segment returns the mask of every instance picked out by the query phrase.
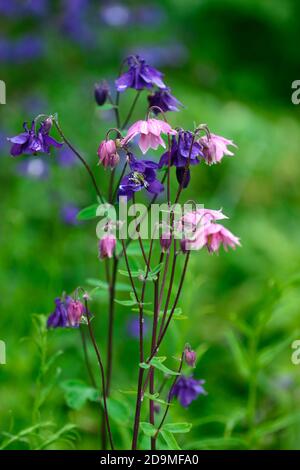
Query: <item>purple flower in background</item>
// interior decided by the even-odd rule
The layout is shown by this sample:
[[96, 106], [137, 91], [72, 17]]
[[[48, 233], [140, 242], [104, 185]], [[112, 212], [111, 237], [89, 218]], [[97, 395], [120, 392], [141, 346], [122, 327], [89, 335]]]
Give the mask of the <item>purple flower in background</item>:
[[77, 159], [73, 152], [71, 151], [69, 147], [65, 146], [64, 145], [58, 153], [56, 159], [59, 165], [66, 168], [73, 166], [77, 164]]
[[148, 160], [136, 160], [132, 153], [128, 153], [128, 159], [131, 172], [122, 179], [120, 184], [118, 193], [118, 197], [123, 196], [127, 196], [128, 199], [132, 198], [134, 193], [143, 189], [146, 189], [149, 193], [154, 194], [158, 194], [164, 190], [164, 186], [156, 177], [156, 172], [158, 168], [158, 164], [152, 161]]
[[152, 26], [156, 26], [160, 24], [164, 21], [166, 17], [165, 13], [162, 8], [157, 5], [142, 5], [144, 6], [139, 6], [134, 13], [134, 20], [140, 25]]
[[[139, 337], [139, 317], [137, 316], [132, 317], [128, 319], [126, 327], [128, 333], [131, 338], [138, 339]], [[143, 328], [143, 334], [146, 336], [148, 334], [149, 328], [149, 324], [147, 320], [148, 319], [144, 319]]]
[[11, 60], [14, 63], [21, 64], [30, 61], [34, 60], [42, 56], [44, 52], [44, 45], [43, 41], [40, 36], [36, 36], [28, 35], [29, 36], [24, 36], [14, 43], [13, 44]]
[[71, 40], [82, 46], [88, 47], [92, 47], [96, 44], [95, 37], [94, 33], [91, 27], [90, 8], [90, 4], [89, 0], [64, 0], [63, 5], [63, 16], [61, 22], [61, 28], [64, 35], [68, 35]]
[[195, 400], [197, 399], [199, 395], [205, 395], [208, 393], [203, 389], [204, 380], [196, 380], [191, 376], [189, 377], [181, 375], [178, 379], [172, 389], [170, 398], [176, 397], [182, 406], [186, 408]]
[[147, 62], [152, 64], [156, 67], [168, 67], [177, 68], [183, 66], [187, 62], [188, 56], [188, 51], [186, 47], [182, 44], [173, 42], [172, 44], [169, 44], [157, 46], [146, 46], [130, 49], [126, 54], [136, 54], [142, 56]]
[[137, 55], [132, 55], [127, 58], [126, 61], [129, 67], [129, 70], [123, 74], [115, 81], [116, 87], [119, 92], [123, 92], [128, 88], [133, 88], [137, 90], [141, 90], [147, 88], [151, 88], [156, 85], [159, 88], [165, 88], [166, 86], [162, 80], [163, 74], [154, 68], [148, 65], [145, 60], [141, 58]]
[[[179, 111], [179, 106], [183, 106], [181, 102], [174, 97], [170, 92], [170, 89], [166, 89], [164, 90], [157, 90], [154, 94], [150, 94], [148, 97], [149, 106], [156, 106], [160, 108], [163, 112], [174, 111]], [[157, 109], [153, 109], [154, 114], [159, 114], [160, 111]]]
[[49, 164], [44, 159], [40, 158], [30, 158], [21, 162], [17, 167], [17, 171], [20, 175], [28, 177], [33, 179], [40, 180], [47, 179], [49, 175]]
[[[193, 134], [189, 131], [184, 131], [182, 130], [178, 132], [178, 140], [174, 137], [172, 137], [171, 151], [170, 156], [171, 162], [171, 166], [176, 166], [176, 174], [179, 185], [183, 183], [183, 188], [186, 188], [188, 186], [190, 179], [190, 169], [185, 170], [186, 165], [189, 159], [189, 165], [195, 165], [200, 162], [199, 157], [203, 157], [202, 146], [198, 142], [194, 142], [192, 148], [191, 147], [193, 138]], [[159, 162], [159, 167], [168, 166], [169, 154], [167, 150], [162, 156]]]
[[77, 215], [79, 212], [79, 208], [71, 204], [65, 204], [61, 209], [61, 218], [64, 223], [68, 225], [78, 225], [79, 223], [78, 218], [77, 220]]
[[103, 22], [107, 25], [113, 27], [119, 27], [127, 25], [130, 21], [131, 17], [131, 13], [128, 7], [116, 2], [103, 6], [100, 11], [100, 16]]
[[25, 132], [13, 137], [7, 139], [12, 143], [11, 152], [10, 152], [12, 156], [18, 156], [24, 154], [30, 154], [45, 153], [49, 154], [51, 146], [59, 148], [64, 144], [58, 142], [53, 138], [49, 136], [49, 132], [51, 127], [49, 124], [49, 120], [45, 120], [47, 121], [42, 122], [37, 133], [35, 121], [32, 121], [31, 127], [29, 129], [26, 122], [23, 126]]

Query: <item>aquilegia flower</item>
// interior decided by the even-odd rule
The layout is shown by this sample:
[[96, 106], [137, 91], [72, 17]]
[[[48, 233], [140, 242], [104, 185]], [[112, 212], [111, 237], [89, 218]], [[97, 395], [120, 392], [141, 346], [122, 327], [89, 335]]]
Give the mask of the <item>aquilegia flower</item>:
[[99, 258], [101, 259], [108, 258], [112, 258], [116, 245], [116, 238], [113, 234], [107, 233], [102, 236], [99, 242]]
[[41, 123], [38, 131], [36, 131], [36, 124], [33, 120], [30, 129], [25, 122], [23, 126], [25, 132], [13, 137], [6, 139], [13, 144], [10, 152], [12, 156], [18, 156], [22, 154], [30, 154], [45, 153], [49, 154], [51, 146], [59, 148], [64, 144], [57, 142], [53, 137], [49, 136], [49, 132], [51, 128], [52, 123], [48, 119]]
[[47, 323], [47, 328], [68, 327], [79, 327], [80, 322], [82, 316], [86, 313], [84, 305], [80, 301], [74, 300], [71, 296], [67, 296], [64, 298], [56, 298], [55, 301], [56, 306], [54, 311], [49, 317]]
[[166, 145], [161, 136], [161, 134], [176, 135], [177, 131], [171, 128], [169, 124], [164, 121], [159, 120], [151, 118], [144, 121], [140, 120], [133, 124], [128, 130], [126, 137], [121, 141], [121, 145], [125, 145], [133, 139], [138, 135], [140, 135], [138, 144], [141, 150], [145, 154], [150, 148], [157, 149], [159, 145], [160, 145], [166, 149]]
[[114, 168], [118, 165], [120, 158], [117, 152], [117, 149], [115, 141], [111, 139], [107, 140], [105, 140], [101, 142], [99, 147], [98, 149], [99, 163], [101, 163], [104, 167], [105, 168], [109, 167], [113, 169]]
[[196, 165], [200, 162], [199, 158], [203, 157], [202, 145], [195, 141], [192, 147], [193, 134], [189, 131], [180, 130], [178, 133], [178, 140], [176, 137], [172, 137], [172, 140], [170, 156], [168, 151], [164, 153], [161, 157], [159, 164], [160, 168], [164, 166], [168, 166], [169, 157], [171, 161], [171, 166], [176, 166], [176, 174], [178, 183], [183, 185], [184, 188], [188, 186], [190, 179], [190, 169], [185, 167], [189, 161], [189, 165]]
[[[157, 90], [154, 94], [150, 94], [148, 97], [149, 106], [152, 107], [159, 107], [163, 112], [174, 111], [179, 111], [179, 106], [183, 106], [181, 102], [174, 97], [170, 92], [170, 91], [169, 87], [168, 89]], [[159, 114], [159, 109], [155, 108], [153, 110], [154, 114]]]
[[132, 198], [133, 194], [145, 188], [149, 193], [154, 194], [158, 194], [164, 190], [163, 184], [158, 180], [156, 176], [156, 172], [158, 168], [158, 164], [152, 161], [148, 160], [136, 160], [133, 154], [129, 153], [127, 157], [131, 171], [128, 175], [124, 176], [121, 181], [118, 192], [118, 197], [123, 196], [127, 196], [128, 199]]
[[206, 135], [200, 138], [198, 142], [203, 146], [203, 152], [206, 163], [210, 165], [212, 164], [219, 163], [225, 155], [229, 156], [233, 156], [235, 154], [229, 150], [228, 150], [227, 146], [231, 145], [232, 146], [237, 147], [232, 141], [220, 136], [214, 134], [210, 134], [210, 138]]
[[166, 86], [162, 80], [163, 74], [154, 68], [146, 64], [145, 60], [141, 58], [137, 55], [127, 57], [126, 61], [129, 67], [129, 70], [123, 74], [115, 81], [116, 87], [119, 92], [123, 92], [128, 88], [132, 88], [137, 90], [141, 90], [147, 88], [151, 88], [156, 85], [159, 88], [165, 88]]
[[176, 382], [171, 392], [171, 398], [176, 397], [182, 406], [186, 408], [195, 400], [197, 399], [199, 395], [206, 395], [207, 393], [203, 387], [203, 384], [206, 382], [203, 380], [195, 380], [192, 376], [188, 377], [183, 375], [181, 375]]
[[206, 246], [209, 252], [218, 252], [222, 244], [226, 252], [229, 246], [234, 250], [236, 246], [240, 246], [239, 238], [232, 234], [230, 231], [220, 224], [215, 223], [211, 221], [205, 223], [199, 227], [186, 237], [181, 240], [181, 248], [184, 253], [191, 250], [199, 250]]

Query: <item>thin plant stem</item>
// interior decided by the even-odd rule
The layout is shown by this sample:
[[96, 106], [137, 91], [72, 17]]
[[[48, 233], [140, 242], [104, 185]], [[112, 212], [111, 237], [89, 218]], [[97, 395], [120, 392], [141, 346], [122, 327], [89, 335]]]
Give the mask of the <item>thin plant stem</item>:
[[141, 94], [141, 90], [138, 90], [136, 94], [134, 99], [127, 116], [121, 128], [122, 129], [124, 129], [127, 125], [131, 118], [132, 114], [134, 110], [140, 95]]
[[[155, 435], [153, 438], [153, 439], [155, 442], [159, 433], [162, 428], [168, 413], [171, 403], [172, 397], [172, 393], [178, 379], [178, 376], [176, 376], [170, 389], [168, 396], [168, 403], [165, 411], [160, 423], [158, 427]], [[183, 363], [184, 352], [183, 352], [180, 359], [180, 362], [178, 370], [178, 375], [180, 375], [182, 369]]]
[[113, 262], [112, 272], [112, 276], [109, 285], [109, 316], [108, 335], [107, 358], [106, 384], [106, 395], [109, 396], [110, 392], [110, 388], [112, 375], [113, 353], [113, 344], [114, 322], [114, 308], [115, 304], [114, 299], [117, 273], [118, 263], [118, 259], [114, 257]]
[[[173, 287], [174, 278], [175, 274], [177, 257], [176, 245], [176, 241], [174, 238], [174, 252], [170, 279], [169, 286], [166, 299], [165, 305], [161, 322], [160, 330], [159, 334], [161, 334], [163, 330], [165, 323], [171, 296]], [[162, 291], [164, 288], [164, 286], [162, 286]]]
[[114, 191], [111, 199], [112, 203], [115, 201], [118, 189], [120, 185], [122, 179], [125, 173], [127, 165], [127, 159], [124, 165], [121, 173], [117, 184]]
[[[154, 234], [151, 239], [149, 250], [148, 260], [146, 270], [146, 272], [143, 283], [141, 297], [139, 313], [139, 354], [140, 364], [144, 362], [144, 355], [143, 332], [144, 323], [143, 312], [143, 307], [146, 285], [147, 279], [150, 269], [150, 265], [152, 253], [154, 238]], [[143, 390], [143, 385], [144, 369], [139, 366], [138, 382], [137, 393], [136, 408], [135, 413], [133, 434], [132, 445], [132, 450], [135, 450], [137, 447], [137, 442], [139, 430], [139, 426], [142, 400], [143, 396], [142, 392]], [[124, 251], [126, 252], [126, 247]], [[126, 258], [127, 256], [125, 252]]]
[[81, 324], [80, 327], [80, 334], [82, 342], [83, 350], [84, 354], [84, 358], [86, 367], [90, 380], [91, 383], [94, 388], [97, 388], [96, 380], [95, 380], [91, 366], [89, 359], [86, 341], [84, 330]]
[[[154, 350], [156, 342], [157, 332], [157, 328], [159, 313], [158, 295], [159, 291], [159, 276], [154, 285], [154, 309], [153, 324], [152, 333], [151, 352]], [[155, 385], [154, 381], [155, 369], [151, 366], [149, 376], [149, 393], [153, 395], [155, 391]], [[149, 422], [155, 427], [155, 420], [154, 401], [150, 399], [149, 404]], [[155, 450], [156, 446], [156, 442], [154, 438], [151, 438], [151, 450]]]
[[100, 371], [102, 385], [103, 407], [105, 418], [106, 423], [107, 431], [109, 438], [111, 449], [114, 450], [114, 448], [111, 430], [107, 406], [106, 395], [105, 376], [104, 369], [99, 349], [96, 342], [93, 330], [90, 319], [90, 315], [88, 307], [87, 301], [85, 298], [85, 304], [87, 321], [90, 337], [96, 354]]
[[57, 121], [55, 120], [54, 119], [54, 124], [61, 137], [66, 144], [70, 149], [76, 156], [79, 159], [86, 169], [91, 179], [92, 183], [101, 202], [104, 203], [104, 199], [101, 192], [100, 191], [98, 186], [94, 175], [89, 165], [84, 158], [74, 147], [70, 142], [65, 136]]

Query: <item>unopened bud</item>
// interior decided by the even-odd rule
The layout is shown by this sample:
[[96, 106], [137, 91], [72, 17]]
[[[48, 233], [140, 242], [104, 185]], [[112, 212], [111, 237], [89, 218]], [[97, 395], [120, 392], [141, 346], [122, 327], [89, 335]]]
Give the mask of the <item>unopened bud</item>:
[[191, 349], [190, 345], [186, 345], [184, 352], [184, 357], [186, 364], [192, 367], [195, 367], [196, 357], [196, 353]]
[[103, 81], [98, 84], [95, 84], [94, 91], [94, 95], [96, 102], [99, 106], [102, 106], [106, 102], [109, 91], [109, 87], [107, 82], [105, 81]]

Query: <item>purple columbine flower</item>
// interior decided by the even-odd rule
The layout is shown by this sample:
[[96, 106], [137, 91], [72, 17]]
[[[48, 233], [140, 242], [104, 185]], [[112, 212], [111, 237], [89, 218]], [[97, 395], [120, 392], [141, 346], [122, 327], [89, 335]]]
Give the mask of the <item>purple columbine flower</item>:
[[6, 139], [13, 144], [10, 152], [12, 156], [18, 156], [24, 154], [31, 154], [35, 155], [38, 153], [45, 153], [49, 154], [51, 146], [59, 148], [64, 144], [58, 142], [53, 138], [49, 136], [49, 132], [51, 128], [52, 123], [49, 118], [44, 121], [41, 124], [38, 131], [36, 131], [36, 124], [33, 120], [31, 126], [32, 127], [28, 128], [27, 123], [24, 123], [24, 132], [14, 137]]
[[128, 88], [133, 88], [137, 90], [141, 90], [146, 88], [149, 89], [156, 85], [159, 88], [167, 88], [162, 80], [163, 74], [153, 67], [149, 66], [145, 61], [137, 55], [131, 55], [126, 60], [129, 67], [129, 70], [120, 76], [115, 82], [116, 87], [119, 92], [123, 92]]
[[127, 196], [128, 199], [132, 198], [134, 193], [139, 191], [145, 189], [152, 194], [157, 194], [161, 193], [164, 189], [163, 184], [158, 180], [156, 176], [156, 172], [159, 167], [157, 163], [149, 160], [138, 160], [129, 152], [127, 156], [131, 172], [122, 179], [119, 188], [118, 193], [118, 197], [123, 196]]
[[[183, 189], [187, 187], [190, 181], [190, 169], [185, 170], [186, 165], [189, 159], [189, 165], [195, 165], [200, 162], [199, 157], [203, 159], [203, 153], [201, 144], [195, 141], [193, 144], [191, 151], [191, 147], [193, 136], [192, 132], [188, 131], [180, 130], [178, 133], [178, 140], [174, 137], [172, 137], [171, 152], [170, 151], [171, 166], [176, 166], [176, 174], [178, 183], [183, 185]], [[159, 163], [159, 167], [168, 166], [169, 154], [167, 150], [162, 156]]]
[[206, 382], [203, 380], [195, 380], [192, 376], [188, 377], [183, 375], [181, 375], [176, 382], [171, 392], [171, 398], [176, 397], [182, 406], [186, 408], [195, 400], [197, 399], [199, 395], [206, 395], [207, 393], [202, 385]]
[[[154, 94], [150, 94], [148, 97], [149, 106], [155, 107], [153, 106], [155, 106], [160, 108], [163, 112], [174, 111], [179, 111], [179, 106], [183, 107], [182, 103], [178, 100], [170, 93], [170, 89], [164, 89], [162, 90], [157, 90]], [[156, 108], [154, 108], [153, 111], [155, 114], [159, 114], [160, 111]]]
[[78, 300], [73, 299], [71, 296], [67, 296], [64, 298], [56, 298], [55, 301], [56, 306], [54, 311], [49, 317], [47, 323], [47, 328], [52, 328], [63, 327], [61, 328], [70, 327], [79, 327], [82, 316], [86, 314], [85, 306]]
[[71, 299], [69, 296], [64, 299], [58, 298], [55, 299], [55, 304], [56, 306], [54, 311], [49, 317], [47, 323], [47, 327], [50, 328], [54, 328], [61, 327], [63, 328], [68, 326], [68, 315], [67, 311], [68, 305]]

